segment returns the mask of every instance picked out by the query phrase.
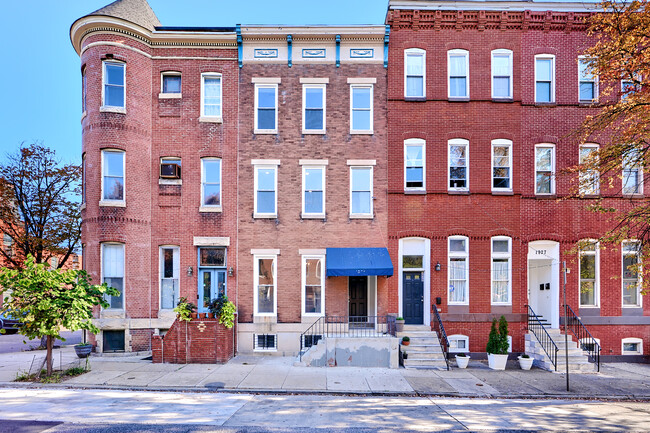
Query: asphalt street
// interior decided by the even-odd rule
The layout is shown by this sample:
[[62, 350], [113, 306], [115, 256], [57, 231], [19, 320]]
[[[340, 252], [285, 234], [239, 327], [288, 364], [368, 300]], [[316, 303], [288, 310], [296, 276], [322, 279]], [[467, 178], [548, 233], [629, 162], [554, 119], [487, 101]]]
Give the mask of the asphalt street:
[[[9, 353], [30, 350], [39, 346], [40, 340], [36, 339], [32, 340], [28, 340], [25, 336], [18, 334], [0, 334], [0, 353]], [[64, 341], [56, 340], [55, 345], [68, 345], [81, 343], [83, 334], [81, 330], [74, 332], [63, 332], [61, 336], [67, 340]]]

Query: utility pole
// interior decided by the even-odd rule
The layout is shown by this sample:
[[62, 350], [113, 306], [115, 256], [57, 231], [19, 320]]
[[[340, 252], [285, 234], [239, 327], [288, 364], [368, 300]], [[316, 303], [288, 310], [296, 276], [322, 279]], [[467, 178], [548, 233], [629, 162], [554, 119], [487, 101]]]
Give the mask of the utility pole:
[[567, 318], [567, 305], [566, 294], [567, 274], [566, 261], [563, 261], [563, 279], [564, 283], [563, 294], [564, 316], [564, 327], [565, 349], [565, 355], [566, 377], [566, 387], [568, 393], [570, 391], [569, 384], [569, 373], [568, 350], [568, 341]]

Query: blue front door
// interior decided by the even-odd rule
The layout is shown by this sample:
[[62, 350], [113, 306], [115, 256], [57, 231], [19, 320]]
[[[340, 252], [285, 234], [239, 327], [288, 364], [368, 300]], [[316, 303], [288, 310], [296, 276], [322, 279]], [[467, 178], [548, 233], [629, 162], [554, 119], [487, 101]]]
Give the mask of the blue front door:
[[208, 311], [207, 306], [210, 301], [220, 296], [226, 295], [226, 270], [200, 269], [199, 274], [198, 310], [199, 313], [207, 313]]
[[403, 317], [405, 321], [405, 324], [415, 324], [419, 325], [423, 324], [423, 319], [424, 287], [422, 278], [423, 272], [403, 272]]

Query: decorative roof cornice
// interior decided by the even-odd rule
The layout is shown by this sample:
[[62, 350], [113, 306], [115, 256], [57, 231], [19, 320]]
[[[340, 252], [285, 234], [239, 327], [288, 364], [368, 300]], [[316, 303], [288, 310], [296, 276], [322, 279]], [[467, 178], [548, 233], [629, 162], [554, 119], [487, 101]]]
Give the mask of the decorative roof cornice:
[[600, 10], [599, 7], [600, 3], [596, 0], [570, 1], [500, 0], [389, 0], [389, 10], [419, 10], [423, 11], [442, 10], [459, 10], [476, 11], [480, 10], [489, 11], [524, 11], [526, 10], [538, 12], [552, 11], [559, 12], [595, 12]]

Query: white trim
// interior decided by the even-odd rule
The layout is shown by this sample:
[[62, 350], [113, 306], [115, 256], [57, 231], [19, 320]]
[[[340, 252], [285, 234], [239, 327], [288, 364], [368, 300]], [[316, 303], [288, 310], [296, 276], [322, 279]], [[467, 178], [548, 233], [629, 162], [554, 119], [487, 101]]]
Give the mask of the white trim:
[[171, 308], [162, 308], [162, 282], [164, 273], [163, 264], [164, 261], [163, 256], [163, 249], [173, 249], [173, 267], [174, 271], [178, 271], [176, 278], [172, 277], [172, 279], [178, 279], [178, 287], [179, 299], [180, 297], [180, 280], [181, 282], [180, 273], [180, 247], [177, 245], [159, 245], [159, 267], [158, 271], [159, 273], [158, 278], [159, 288], [158, 295], [159, 293], [158, 306], [159, 311], [169, 311], [174, 309], [175, 305]]
[[[326, 88], [326, 84], [303, 84], [302, 89], [302, 134], [326, 134]], [[322, 93], [322, 97], [321, 101], [322, 105], [322, 129], [306, 129], [306, 95], [307, 89], [321, 89]]]
[[[490, 238], [491, 256], [491, 292], [490, 290], [491, 305], [503, 305], [507, 306], [512, 305], [512, 238], [505, 236], [495, 236]], [[507, 300], [504, 302], [498, 302], [494, 301], [493, 282], [494, 284], [494, 267], [492, 262], [496, 259], [508, 259], [508, 279]], [[494, 240], [499, 241], [507, 241], [508, 245], [508, 252], [506, 253], [494, 251]]]
[[[222, 171], [222, 162], [221, 158], [213, 157], [201, 157], [201, 173], [200, 196], [200, 211], [212, 209], [221, 211], [223, 204], [222, 195], [223, 197]], [[205, 161], [219, 161], [219, 205], [210, 205], [204, 203], [205, 197], [204, 198], [205, 175]]]
[[[349, 192], [349, 210], [350, 208], [349, 217], [352, 219], [363, 219], [367, 218], [372, 219], [374, 216], [374, 208], [373, 204], [374, 198], [374, 173], [373, 166], [367, 166], [356, 165], [350, 166], [349, 175], [350, 175]], [[369, 213], [353, 213], [352, 209], [353, 207], [352, 199], [353, 195], [353, 175], [352, 177], [353, 170], [369, 170], [370, 182], [369, 184], [370, 188], [369, 209]]]
[[642, 264], [642, 257], [639, 249], [636, 254], [637, 262], [640, 266], [637, 272], [637, 291], [636, 295], [637, 299], [637, 304], [625, 304], [623, 295], [625, 284], [625, 280], [623, 276], [625, 271], [624, 262], [624, 257], [631, 254], [625, 252], [625, 244], [636, 244], [638, 249], [640, 246], [640, 242], [636, 239], [632, 239], [621, 242], [621, 304], [622, 308], [643, 308], [643, 297], [641, 291], [643, 279]]
[[[600, 174], [598, 170], [590, 169], [588, 170], [579, 172], [579, 192], [581, 195], [592, 196], [596, 196], [600, 194]], [[579, 146], [579, 164], [583, 164], [582, 151], [584, 149], [593, 149], [593, 152], [599, 152], [599, 145], [595, 143], [586, 143]], [[593, 189], [584, 183], [588, 182], [592, 184]], [[593, 181], [589, 179], [593, 177]]]
[[[371, 84], [350, 84], [350, 134], [374, 134], [374, 86]], [[354, 89], [369, 89], [369, 108], [353, 108], [354, 93]], [[369, 111], [370, 115], [369, 118], [369, 129], [354, 129], [354, 110], [361, 111]]]
[[279, 77], [252, 77], [251, 82], [251, 83], [256, 84], [280, 84], [281, 82], [281, 78]]
[[[634, 337], [630, 337], [626, 338], [621, 339], [621, 354], [624, 355], [642, 355], [644, 354], [643, 349], [643, 339]], [[625, 351], [624, 348], [625, 344], [638, 344], [638, 350], [633, 352]]]
[[[329, 164], [328, 159], [300, 159], [299, 161], [299, 165], [309, 165], [328, 166]], [[278, 162], [278, 166], [279, 164], [279, 160], [277, 160]], [[271, 161], [273, 160], [268, 160]]]
[[[403, 272], [422, 272], [424, 303], [423, 325], [431, 323], [431, 310], [428, 305], [431, 305], [431, 291], [430, 287], [431, 277], [431, 261], [430, 257], [431, 251], [431, 240], [426, 238], [411, 237], [399, 239], [399, 248], [398, 255], [399, 259], [398, 266], [398, 315], [403, 317]], [[403, 255], [423, 255], [423, 268], [403, 268]]]
[[[448, 150], [447, 167], [447, 187], [448, 191], [469, 191], [470, 179], [470, 173], [469, 166], [470, 168], [469, 147], [469, 140], [463, 139], [449, 139], [447, 149]], [[451, 187], [451, 154], [450, 150], [452, 146], [465, 146], [465, 187]]]
[[[555, 165], [556, 161], [555, 150], [555, 144], [549, 143], [541, 143], [535, 145], [534, 162], [533, 180], [534, 184], [534, 191], [535, 195], [545, 196], [554, 195], [556, 186], [555, 183]], [[537, 148], [547, 148], [551, 149], [551, 164], [550, 187], [550, 193], [539, 193], [537, 190], [538, 186], [537, 177], [538, 168], [537, 165]]]
[[159, 99], [182, 99], [182, 94], [180, 93], [159, 93], [158, 96]]
[[[272, 334], [254, 333], [253, 336], [254, 336], [253, 351], [256, 352], [266, 353], [273, 352], [277, 352], [278, 344], [278, 334]], [[259, 348], [257, 342], [258, 341], [257, 337], [261, 335], [268, 336], [273, 336], [274, 338], [274, 346], [269, 348]]]
[[[491, 51], [491, 97], [494, 99], [504, 100], [508, 100], [513, 99], [513, 52], [508, 49], [496, 49]], [[507, 56], [509, 63], [509, 96], [495, 96], [494, 91], [495, 90], [494, 85], [495, 74], [494, 71], [494, 60], [495, 56], [503, 57]]]
[[[109, 111], [122, 113], [126, 113], [126, 94], [127, 96], [126, 87], [126, 62], [115, 59], [102, 59], [102, 75], [101, 98], [101, 104], [100, 111]], [[107, 85], [107, 81], [106, 64], [122, 65], [123, 75], [123, 98], [124, 106], [117, 106], [107, 105], [105, 102], [105, 86]]]
[[[253, 266], [254, 268], [253, 276], [254, 278], [253, 282], [254, 298], [254, 308], [253, 312], [254, 316], [262, 317], [264, 316], [269, 317], [273, 317], [277, 316], [277, 303], [278, 299], [277, 286], [277, 255], [273, 254], [255, 254], [253, 258], [254, 260]], [[262, 313], [258, 312], [259, 304], [259, 291], [258, 287], [259, 279], [259, 259], [272, 259], [273, 287], [273, 312], [269, 313]]]
[[[277, 218], [278, 210], [278, 164], [256, 164], [254, 168], [254, 218]], [[262, 169], [272, 169], [274, 172], [274, 212], [257, 212], [258, 178], [258, 171]]]
[[[278, 113], [279, 109], [278, 104], [278, 82], [268, 83], [261, 83], [257, 82], [259, 83], [255, 83], [254, 90], [254, 134], [277, 134], [278, 128]], [[274, 124], [275, 128], [271, 129], [258, 129], [258, 113], [259, 107], [258, 108], [259, 99], [259, 90], [264, 88], [269, 89], [274, 89], [275, 98], [274, 105], [274, 111], [275, 115], [274, 120]]]
[[[469, 237], [463, 236], [449, 236], [447, 240], [447, 301], [448, 305], [469, 305], [470, 286], [469, 285], [470, 281], [469, 276]], [[451, 273], [450, 275], [451, 267], [451, 258], [461, 258], [465, 260], [465, 280], [466, 284], [465, 301], [451, 301]], [[465, 252], [450, 252], [450, 244], [452, 240], [465, 240]]]
[[[416, 48], [408, 48], [404, 50], [404, 74], [403, 78], [404, 82], [404, 99], [413, 98], [426, 98], [426, 51], [422, 49]], [[407, 95], [407, 60], [408, 56], [421, 56], [423, 65], [422, 76], [423, 83], [421, 95]]]
[[281, 165], [281, 160], [277, 159], [252, 159], [251, 162], [252, 165], [274, 165], [278, 166]]
[[[594, 251], [590, 251], [579, 248], [578, 265], [578, 302], [579, 308], [600, 308], [600, 256], [599, 252], [600, 248], [599, 242], [595, 239], [584, 239], [579, 242], [592, 244], [594, 247]], [[594, 270], [594, 304], [582, 304], [581, 299], [582, 274], [581, 271], [581, 256], [594, 256], [595, 269]]]
[[322, 77], [320, 78], [316, 77], [301, 77], [299, 80], [300, 84], [329, 84], [329, 78], [327, 77]]
[[[465, 335], [459, 334], [456, 334], [448, 336], [449, 346], [449, 353], [466, 353], [466, 354], [470, 352], [469, 347], [469, 337]], [[457, 341], [465, 341], [465, 348], [457, 348]], [[451, 343], [456, 341], [456, 347]]]
[[[469, 51], [462, 49], [453, 49], [447, 51], [447, 79], [448, 99], [453, 100], [465, 100], [470, 98], [470, 83], [469, 56]], [[461, 96], [451, 96], [451, 56], [457, 57], [461, 57], [461, 56], [465, 58], [465, 80], [465, 95]]]
[[[534, 99], [535, 103], [546, 104], [554, 104], [556, 100], [556, 77], [555, 56], [550, 54], [539, 54], [534, 56]], [[546, 102], [542, 102], [538, 101], [537, 88], [537, 60], [551, 60], [551, 72], [550, 101]]]
[[326, 253], [326, 249], [299, 249], [298, 252], [299, 255], [325, 255]]
[[375, 166], [376, 164], [376, 160], [347, 160], [347, 165], [350, 166]]
[[[514, 147], [512, 141], [507, 139], [494, 139], [491, 143], [491, 179], [490, 177], [491, 189], [492, 191], [503, 192], [509, 192], [513, 191], [513, 151]], [[505, 188], [494, 187], [494, 171], [495, 167], [494, 162], [495, 156], [494, 151], [495, 147], [504, 147], [508, 148], [508, 154], [509, 186]]]
[[122, 249], [123, 268], [121, 297], [122, 297], [122, 309], [110, 308], [102, 309], [102, 311], [126, 311], [126, 298], [125, 294], [126, 290], [126, 264], [125, 243], [119, 242], [114, 242], [108, 241], [106, 242], [100, 242], [100, 284], [103, 283], [104, 273], [104, 263], [103, 259], [104, 255], [104, 245], [120, 245]]
[[347, 83], [350, 84], [376, 84], [377, 80], [377, 78], [373, 77], [348, 77], [347, 79]]
[[[622, 185], [621, 189], [623, 197], [638, 197], [643, 196], [644, 174], [644, 160], [639, 155], [639, 151], [635, 148], [630, 150], [632, 161], [635, 164], [626, 164], [629, 160], [628, 156], [623, 154], [622, 167]], [[636, 184], [638, 192], [634, 193], [627, 193], [625, 190], [625, 184], [626, 180], [625, 171], [627, 170], [636, 170], [637, 175], [636, 180]]]
[[[126, 153], [124, 150], [112, 148], [105, 148], [101, 150], [101, 184], [100, 188], [101, 192], [99, 206], [107, 206], [126, 207], [126, 168], [125, 163], [126, 157]], [[105, 158], [104, 156], [106, 152], [113, 153], [120, 153], [122, 156], [122, 190], [123, 200], [104, 199], [104, 182]]]
[[253, 255], [267, 255], [265, 256], [272, 255], [280, 255], [280, 249], [251, 249], [250, 252]]
[[[221, 122], [223, 117], [223, 78], [221, 73], [213, 72], [202, 72], [201, 75], [200, 102], [200, 117], [199, 121], [208, 121]], [[219, 114], [215, 115], [205, 115], [205, 78], [219, 79], [220, 99]]]
[[[326, 165], [302, 165], [301, 175], [302, 181], [301, 193], [302, 197], [301, 218], [325, 218], [326, 214]], [[321, 170], [322, 203], [322, 212], [306, 212], [305, 208], [306, 180], [305, 176], [308, 169]]]
[[[168, 98], [182, 98], [182, 73], [178, 71], [171, 71], [161, 71], [160, 76], [161, 77], [160, 88], [159, 98], [163, 99]], [[179, 92], [164, 92], [164, 76], [176, 76], [181, 77], [181, 86]]]
[[[301, 312], [303, 317], [317, 317], [324, 316], [325, 312], [325, 284], [326, 264], [325, 262], [326, 258], [325, 254], [306, 254], [301, 256]], [[306, 272], [305, 274], [306, 262], [309, 259], [316, 259], [321, 260], [321, 274], [320, 278], [321, 282], [321, 312], [307, 313], [305, 309], [306, 293]]]
[[[577, 58], [578, 74], [578, 99], [579, 103], [597, 103], [599, 99], [599, 80], [597, 75], [592, 75], [592, 80], [584, 79], [581, 75], [580, 70], [582, 61], [589, 61], [592, 57], [581, 55]], [[582, 82], [593, 82], [593, 99], [583, 100], [580, 93], [580, 86]]]
[[[426, 191], [426, 141], [422, 139], [416, 138], [412, 138], [404, 140], [404, 148], [403, 152], [404, 158], [404, 181], [403, 185], [404, 187], [404, 191]], [[407, 184], [407, 147], [416, 147], [421, 145], [422, 149], [422, 171], [423, 185], [420, 187], [408, 187]]]
[[230, 237], [215, 237], [193, 236], [193, 246], [216, 247], [226, 247], [230, 246]]

